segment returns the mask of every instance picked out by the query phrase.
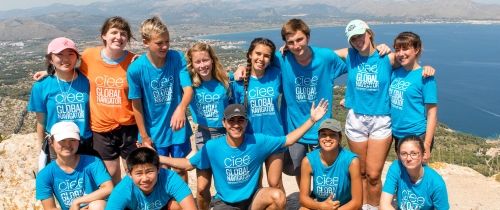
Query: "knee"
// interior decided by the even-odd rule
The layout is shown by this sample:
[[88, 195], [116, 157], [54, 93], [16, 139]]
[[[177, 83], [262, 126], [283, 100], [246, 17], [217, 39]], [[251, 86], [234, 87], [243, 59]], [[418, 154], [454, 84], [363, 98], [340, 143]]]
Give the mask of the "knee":
[[206, 198], [210, 197], [210, 188], [207, 186], [197, 186], [197, 193], [195, 193], [199, 196], [204, 197], [208, 197]]
[[371, 173], [366, 173], [367, 182], [371, 185], [377, 185], [381, 183], [381, 174], [378, 172], [369, 172]]
[[283, 191], [282, 191], [278, 189], [273, 189], [271, 193], [270, 194], [270, 198], [272, 199], [272, 203], [279, 209], [284, 209], [286, 205], [286, 197]]

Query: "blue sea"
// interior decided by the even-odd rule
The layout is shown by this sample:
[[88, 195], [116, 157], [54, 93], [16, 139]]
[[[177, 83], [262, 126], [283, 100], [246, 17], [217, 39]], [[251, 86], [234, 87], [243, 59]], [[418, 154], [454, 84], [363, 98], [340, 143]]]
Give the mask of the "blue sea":
[[[485, 25], [473, 24], [389, 24], [385, 25], [370, 25], [375, 32], [375, 43], [385, 43], [392, 47], [393, 38], [399, 33], [405, 31], [412, 31], [420, 35], [423, 42], [423, 52], [420, 64], [433, 66], [437, 70], [436, 77], [438, 83], [439, 105], [438, 115], [439, 121], [448, 125], [452, 129], [484, 137], [499, 138], [500, 132], [500, 25], [496, 24]], [[310, 44], [335, 49], [349, 47], [344, 34], [344, 27], [321, 27], [319, 28], [312, 28]], [[282, 46], [282, 42], [279, 29], [273, 29], [240, 33], [204, 36], [203, 39], [213, 39], [225, 41], [246, 41], [241, 47], [246, 49], [250, 41], [256, 37], [267, 37], [274, 41], [277, 46]], [[336, 80], [337, 84], [344, 84], [345, 77]]]

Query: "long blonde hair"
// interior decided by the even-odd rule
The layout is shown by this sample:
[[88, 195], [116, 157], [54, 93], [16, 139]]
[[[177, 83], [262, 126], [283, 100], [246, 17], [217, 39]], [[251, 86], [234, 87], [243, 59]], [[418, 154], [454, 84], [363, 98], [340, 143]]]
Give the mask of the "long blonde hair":
[[197, 52], [203, 51], [207, 52], [212, 60], [212, 68], [211, 73], [212, 77], [221, 82], [226, 89], [229, 90], [229, 79], [222, 65], [213, 48], [209, 45], [205, 43], [199, 42], [193, 45], [186, 53], [187, 64], [187, 68], [190, 74], [192, 81], [194, 87], [199, 87], [202, 82], [201, 78], [197, 72], [193, 67], [192, 53]]

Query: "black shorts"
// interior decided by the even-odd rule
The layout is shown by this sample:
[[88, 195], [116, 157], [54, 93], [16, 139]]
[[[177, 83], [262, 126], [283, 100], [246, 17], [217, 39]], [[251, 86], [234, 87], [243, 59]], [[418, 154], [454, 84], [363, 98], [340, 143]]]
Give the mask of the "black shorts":
[[290, 176], [297, 176], [301, 174], [300, 168], [302, 160], [306, 155], [309, 152], [313, 150], [318, 146], [314, 144], [308, 144], [296, 143], [288, 147], [288, 151], [284, 151], [283, 172], [286, 174]]
[[213, 204], [213, 210], [247, 210], [251, 209], [251, 206], [254, 199], [257, 193], [260, 189], [259, 189], [255, 191], [250, 198], [234, 203], [231, 203], [225, 202], [220, 199], [216, 199]]
[[138, 129], [136, 125], [124, 125], [126, 126], [121, 126], [109, 132], [101, 133], [97, 132], [93, 132], [93, 148], [99, 155], [101, 159], [106, 160], [114, 160], [121, 156], [125, 160], [131, 152], [137, 148], [136, 144], [138, 135]]

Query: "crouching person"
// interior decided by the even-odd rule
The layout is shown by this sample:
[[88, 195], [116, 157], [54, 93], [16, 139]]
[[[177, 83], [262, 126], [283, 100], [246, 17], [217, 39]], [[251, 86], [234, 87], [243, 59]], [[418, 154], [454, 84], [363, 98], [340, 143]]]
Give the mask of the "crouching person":
[[114, 189], [109, 198], [106, 210], [125, 209], [137, 210], [142, 209], [154, 210], [165, 209], [172, 209], [195, 210], [196, 208], [195, 201], [188, 186], [176, 172], [166, 169], [160, 168], [159, 155], [153, 150], [146, 147], [142, 147], [133, 151], [128, 157], [126, 161], [129, 170], [128, 174]]
[[54, 197], [55, 196], [62, 210], [93, 209], [104, 209], [106, 204], [105, 200], [109, 195], [113, 188], [111, 178], [101, 160], [96, 157], [76, 154], [79, 146], [80, 136], [80, 132], [78, 126], [73, 122], [67, 122], [65, 121], [54, 124], [51, 129], [49, 144], [52, 146], [56, 154], [56, 160], [52, 162], [40, 171], [36, 178], [36, 198], [41, 201], [42, 205], [45, 210], [49, 210], [57, 209]]
[[[310, 209], [349, 209], [356, 210], [361, 208], [363, 198], [362, 187], [362, 181], [360, 171], [360, 162], [356, 155], [347, 149], [343, 148], [340, 143], [342, 138], [341, 127], [340, 123], [336, 120], [332, 119], [328, 119], [322, 122], [318, 130], [318, 139], [320, 147], [307, 154], [302, 161], [300, 187], [300, 196], [301, 210]], [[311, 180], [313, 180], [312, 189], [311, 188]]]
[[175, 168], [191, 170], [195, 167], [199, 169], [212, 169], [215, 187], [217, 192], [213, 210], [231, 209], [236, 210], [250, 209], [252, 210], [275, 209], [285, 209], [286, 199], [284, 192], [277, 188], [259, 188], [259, 181], [262, 165], [269, 155], [273, 154], [283, 148], [291, 145], [298, 141], [313, 125], [325, 115], [328, 104], [325, 100], [321, 100], [316, 108], [312, 105], [310, 113], [310, 118], [305, 120], [302, 126], [293, 131], [286, 136], [276, 137], [259, 134], [245, 134], [245, 129], [247, 125], [247, 114], [244, 106], [239, 104], [231, 104], [225, 109], [223, 117], [223, 125], [226, 130], [226, 135], [218, 138], [213, 139], [207, 142], [205, 146], [190, 159], [180, 158], [161, 157], [161, 162]]

